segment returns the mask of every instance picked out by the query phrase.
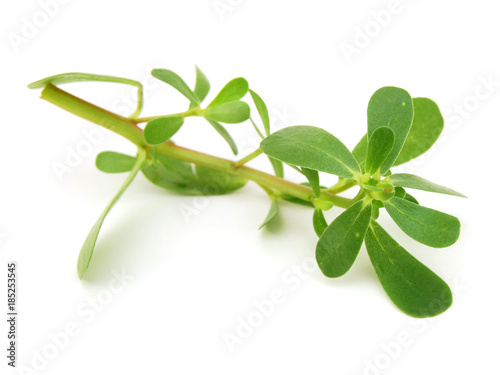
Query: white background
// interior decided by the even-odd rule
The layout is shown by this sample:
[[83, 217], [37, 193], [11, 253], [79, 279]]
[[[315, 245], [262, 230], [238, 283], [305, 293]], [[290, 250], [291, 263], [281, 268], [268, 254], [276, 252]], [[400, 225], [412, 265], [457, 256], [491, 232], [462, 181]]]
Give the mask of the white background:
[[[19, 373], [44, 374], [170, 373], [267, 374], [383, 374], [496, 373], [499, 348], [498, 296], [499, 274], [497, 172], [500, 111], [500, 25], [495, 1], [408, 1], [327, 1], [118, 1], [74, 0], [45, 11], [38, 1], [3, 2], [0, 10], [2, 134], [0, 144], [3, 179], [0, 190], [0, 285], [5, 285], [7, 261], [19, 262], [19, 364], [36, 371]], [[105, 175], [94, 168], [94, 158], [103, 149], [134, 153], [134, 147], [110, 133], [94, 133], [95, 145], [60, 179], [53, 170], [54, 163], [65, 163], [69, 153], [86, 143], [85, 133], [98, 128], [39, 99], [39, 92], [26, 89], [28, 83], [53, 74], [76, 71], [115, 75], [140, 80], [147, 85], [145, 115], [171, 113], [184, 110], [188, 102], [171, 88], [147, 78], [152, 67], [172, 68], [192, 86], [196, 63], [213, 83], [209, 99], [229, 80], [242, 75], [267, 102], [275, 128], [302, 123], [325, 128], [353, 148], [366, 129], [366, 105], [373, 91], [388, 84], [405, 88], [413, 97], [428, 96], [437, 102], [446, 118], [444, 134], [429, 154], [401, 169], [462, 191], [469, 200], [415, 191], [421, 203], [460, 217], [463, 235], [453, 247], [433, 250], [408, 238], [384, 214], [380, 221], [399, 242], [451, 285], [455, 300], [451, 309], [436, 319], [414, 320], [401, 313], [384, 294], [363, 248], [352, 270], [339, 280], [325, 279], [316, 266], [296, 271], [314, 256], [316, 237], [312, 229], [310, 209], [283, 203], [280, 222], [269, 230], [256, 231], [270, 206], [267, 198], [253, 183], [229, 196], [194, 199], [163, 191], [139, 176], [105, 221], [91, 267], [83, 282], [77, 279], [76, 258], [88, 230], [124, 179], [124, 175]], [[232, 159], [228, 146], [206, 123], [195, 119], [188, 121], [175, 139], [179, 144]], [[122, 85], [86, 83], [64, 87], [107, 108], [127, 111], [132, 89]], [[236, 334], [239, 323], [258, 311], [253, 303], [269, 299], [275, 289], [284, 294], [283, 300], [244, 341], [228, 349], [223, 334]], [[250, 124], [228, 125], [244, 156], [259, 144]], [[75, 334], [55, 351], [51, 339], [69, 326]], [[108, 286], [123, 272], [131, 278], [124, 287], [111, 293]], [[265, 157], [250, 164], [271, 171]], [[359, 48], [348, 59], [340, 46]], [[1, 354], [0, 373], [12, 373]], [[0, 349], [5, 354], [6, 334], [0, 333]], [[5, 310], [5, 286], [1, 288], [1, 311]], [[333, 209], [328, 216], [332, 220], [341, 210]], [[287, 173], [292, 180], [302, 182], [295, 173]], [[372, 34], [363, 41], [359, 30]], [[35, 31], [25, 24], [35, 21]]]

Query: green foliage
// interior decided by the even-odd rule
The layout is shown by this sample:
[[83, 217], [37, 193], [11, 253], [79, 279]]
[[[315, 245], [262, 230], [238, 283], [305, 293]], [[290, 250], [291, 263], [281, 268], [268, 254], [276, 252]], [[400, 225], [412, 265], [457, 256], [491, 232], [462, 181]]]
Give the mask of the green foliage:
[[134, 179], [146, 159], [146, 152], [139, 147], [136, 161], [129, 175], [113, 199], [106, 207], [96, 222], [91, 229], [81, 249], [79, 254], [77, 268], [80, 279], [82, 278], [87, 270], [91, 260], [99, 233], [106, 216], [122, 195]]
[[408, 193], [406, 193], [404, 199], [405, 199], [413, 203], [418, 205], [419, 203], [416, 198], [411, 195]]
[[330, 173], [342, 177], [351, 178], [357, 173], [361, 172], [359, 165], [355, 159], [343, 143], [338, 140], [335, 136], [320, 128], [309, 126], [294, 126], [279, 130], [263, 140], [260, 146], [263, 152], [272, 157], [286, 163], [315, 170]]
[[328, 226], [322, 210], [317, 208], [314, 210], [313, 217], [313, 226], [314, 230], [318, 237], [322, 237], [321, 236], [327, 228]]
[[[437, 140], [444, 126], [444, 121], [440, 111], [436, 103], [427, 98], [412, 98], [413, 103], [414, 115], [412, 125], [399, 155], [393, 165], [395, 166], [400, 165], [419, 156], [428, 150]], [[367, 145], [368, 145], [366, 133], [361, 139], [352, 152], [359, 164], [364, 167], [366, 160]]]
[[217, 95], [207, 108], [211, 108], [215, 107], [231, 102], [237, 101], [245, 96], [249, 89], [248, 82], [243, 78], [235, 78], [226, 84], [223, 88]]
[[110, 151], [106, 151], [99, 154], [96, 159], [96, 167], [101, 171], [107, 173], [119, 173], [128, 172], [132, 170], [136, 162], [136, 158], [131, 156], [120, 153]]
[[[205, 99], [208, 94], [210, 90], [210, 84], [207, 78], [203, 72], [196, 66], [196, 81], [194, 91], [195, 96], [198, 98], [199, 102], [201, 102]], [[191, 102], [190, 105], [190, 109], [197, 107], [195, 103]]]
[[231, 124], [238, 123], [248, 120], [250, 116], [250, 108], [248, 104], [242, 101], [236, 100], [234, 101], [226, 102], [212, 107], [208, 107], [204, 110], [204, 114], [207, 119], [218, 121]]
[[358, 201], [337, 217], [324, 231], [319, 239], [316, 249], [316, 259], [321, 270], [326, 277], [338, 277], [343, 275], [350, 269], [358, 254], [364, 239], [366, 231], [371, 219], [371, 204], [364, 201]]
[[279, 177], [283, 178], [284, 176], [284, 170], [283, 163], [280, 161], [271, 157], [268, 157], [269, 160], [272, 165], [274, 171], [276, 176]]
[[164, 155], [158, 154], [154, 163], [143, 167], [142, 171], [146, 178], [156, 185], [168, 190], [174, 191], [186, 195], [222, 195], [230, 193], [241, 188], [246, 184], [246, 180], [232, 174], [225, 172], [200, 166], [193, 167], [192, 164]]
[[189, 87], [182, 78], [171, 70], [163, 69], [153, 69], [151, 73], [154, 77], [168, 84], [174, 88], [187, 98], [194, 106], [198, 106], [201, 101]]
[[141, 83], [137, 81], [125, 78], [112, 76], [83, 73], [65, 73], [44, 78], [28, 85], [29, 89], [43, 88], [50, 84], [55, 85], [76, 82], [85, 82], [89, 81], [94, 82], [105, 82], [125, 84], [137, 87], [137, 106], [135, 111], [129, 117], [134, 118], [139, 115], [143, 107], [143, 87]]
[[[153, 69], [152, 75], [173, 87], [190, 101], [189, 110], [181, 113], [141, 118], [136, 118], [142, 107], [142, 87], [139, 82], [116, 77], [74, 73], [52, 76], [31, 84], [29, 88], [43, 88], [43, 98], [79, 116], [115, 131], [135, 143], [139, 149], [137, 157], [107, 151], [98, 155], [96, 165], [99, 170], [109, 173], [130, 172], [124, 184], [93, 226], [80, 252], [77, 272], [81, 278], [88, 268], [103, 221], [108, 213], [140, 170], [154, 185], [185, 195], [222, 195], [241, 189], [248, 180], [253, 180], [272, 198], [271, 207], [260, 229], [273, 221], [279, 214], [279, 199], [314, 209], [313, 228], [318, 237], [315, 256], [320, 269], [328, 277], [341, 277], [352, 267], [364, 241], [371, 261], [384, 290], [398, 308], [415, 318], [432, 317], [445, 311], [452, 304], [452, 295], [446, 283], [394, 241], [377, 222], [381, 210], [385, 208], [392, 219], [408, 236], [428, 246], [439, 248], [449, 246], [458, 240], [461, 222], [453, 216], [422, 206], [404, 188], [464, 197], [460, 193], [411, 174], [399, 173], [392, 174], [390, 168], [418, 157], [432, 146], [443, 129], [443, 118], [436, 103], [426, 98], [411, 98], [407, 91], [394, 87], [384, 87], [376, 91], [369, 101], [367, 113], [367, 132], [351, 153], [340, 140], [325, 130], [311, 126], [292, 126], [270, 134], [269, 112], [262, 98], [249, 88], [248, 82], [242, 77], [229, 81], [205, 109], [199, 107], [210, 91], [210, 82], [197, 66], [194, 91], [174, 72], [164, 69]], [[222, 123], [239, 123], [249, 119], [262, 140], [260, 148], [237, 162], [208, 155], [167, 142], [190, 116], [199, 116], [207, 120], [237, 154], [237, 145]], [[105, 81], [132, 85], [138, 87], [138, 106], [133, 115], [126, 119], [66, 93], [53, 85], [77, 81]], [[269, 158], [277, 177], [249, 168], [245, 163], [260, 155], [261, 151]], [[308, 183], [298, 184], [282, 179], [284, 163], [307, 177]], [[250, 116], [250, 107], [243, 99], [248, 91], [257, 110], [266, 138]], [[331, 187], [320, 186], [319, 171], [339, 176], [339, 182]], [[328, 225], [322, 212], [335, 206], [346, 209]], [[359, 189], [354, 198], [343, 197], [338, 194], [354, 187]], [[139, 123], [147, 123], [141, 135]]]
[[367, 149], [366, 164], [366, 172], [372, 175], [376, 173], [382, 165], [390, 153], [393, 147], [394, 143], [394, 132], [388, 127], [383, 126], [378, 128], [374, 131], [370, 137]]
[[414, 114], [413, 122], [409, 133], [406, 139], [405, 144], [394, 164], [399, 165], [407, 162], [425, 153], [437, 140], [443, 129], [444, 123], [443, 117], [436, 103], [427, 98], [413, 98]]
[[409, 188], [438, 193], [457, 196], [466, 198], [463, 194], [451, 189], [434, 183], [422, 178], [415, 175], [402, 173], [400, 174], [393, 174], [388, 178], [393, 185], [396, 186]]
[[237, 146], [235, 142], [229, 133], [221, 124], [214, 120], [208, 119], [207, 120], [212, 126], [226, 141], [230, 147], [234, 155], [238, 155], [238, 150]]
[[266, 136], [270, 136], [270, 122], [268, 110], [266, 105], [259, 95], [252, 90], [249, 90], [250, 93], [254, 103], [256, 107], [262, 122], [264, 126]]
[[300, 170], [308, 180], [316, 196], [319, 197], [321, 193], [320, 190], [320, 186], [319, 175], [318, 171], [310, 169], [304, 167]]
[[143, 132], [145, 141], [151, 145], [157, 145], [162, 143], [166, 141], [172, 137], [181, 127], [185, 119], [181, 116], [172, 116], [170, 117], [162, 117], [154, 119], [148, 122], [145, 127]]
[[383, 87], [375, 92], [371, 98], [368, 105], [368, 137], [370, 138], [377, 128], [387, 126], [393, 130], [394, 134], [394, 146], [382, 165], [381, 170], [383, 175], [394, 163], [402, 149], [408, 134], [412, 125], [413, 115], [413, 103], [411, 97], [405, 90], [394, 87]]
[[279, 205], [277, 199], [272, 198], [271, 202], [271, 206], [267, 216], [266, 217], [264, 221], [259, 228], [259, 230], [266, 226], [267, 225], [276, 218], [279, 213]]
[[427, 267], [421, 263], [403, 248], [376, 222], [372, 221], [366, 234], [365, 242], [368, 254], [379, 279], [384, 289], [389, 297], [397, 307], [407, 314], [419, 318], [433, 317], [443, 312], [452, 305], [452, 296], [451, 291], [447, 284]]
[[458, 239], [460, 231], [460, 222], [456, 217], [425, 207], [416, 204], [404, 199], [394, 197], [385, 204], [385, 208], [391, 217], [395, 222], [407, 235], [424, 244], [433, 247], [440, 248], [450, 246]]

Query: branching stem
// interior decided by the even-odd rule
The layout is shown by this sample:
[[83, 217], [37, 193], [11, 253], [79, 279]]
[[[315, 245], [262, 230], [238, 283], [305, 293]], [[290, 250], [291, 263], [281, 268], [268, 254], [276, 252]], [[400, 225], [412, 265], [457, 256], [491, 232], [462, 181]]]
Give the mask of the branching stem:
[[[230, 160], [220, 158], [178, 146], [168, 141], [156, 147], [156, 152], [183, 161], [233, 174], [254, 182], [263, 187], [296, 197], [303, 200], [310, 201], [316, 198], [313, 191], [310, 187], [298, 184], [292, 182], [243, 165], [250, 156], [255, 157], [258, 150], [245, 158], [236, 163]], [[92, 104], [62, 90], [52, 84], [48, 84], [41, 93], [42, 98], [67, 111], [106, 128], [124, 137], [139, 147], [152, 153], [153, 147], [147, 144], [137, 123], [149, 121], [160, 116], [132, 119], [121, 116]], [[354, 200], [339, 196], [327, 190], [322, 190], [319, 199], [333, 202], [337, 207], [348, 208]], [[183, 114], [195, 115], [195, 111], [201, 111], [197, 109], [193, 109]], [[235, 169], [237, 163], [241, 164]]]

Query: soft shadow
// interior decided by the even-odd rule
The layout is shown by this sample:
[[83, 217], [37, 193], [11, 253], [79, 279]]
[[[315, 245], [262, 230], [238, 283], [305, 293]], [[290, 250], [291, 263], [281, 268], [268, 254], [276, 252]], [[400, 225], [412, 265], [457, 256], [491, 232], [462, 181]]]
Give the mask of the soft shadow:
[[147, 239], [149, 235], [154, 235], [151, 225], [152, 217], [152, 213], [149, 207], [141, 206], [137, 206], [124, 210], [122, 217], [111, 216], [105, 221], [98, 238], [91, 262], [88, 269], [83, 278], [84, 283], [88, 285], [101, 285], [109, 281], [113, 277], [113, 272], [120, 273], [122, 270], [136, 277], [149, 268], [158, 263], [159, 257], [162, 257], [162, 262], [165, 254], [161, 253], [161, 249], [155, 249], [148, 246], [144, 246], [145, 241], [139, 239]]

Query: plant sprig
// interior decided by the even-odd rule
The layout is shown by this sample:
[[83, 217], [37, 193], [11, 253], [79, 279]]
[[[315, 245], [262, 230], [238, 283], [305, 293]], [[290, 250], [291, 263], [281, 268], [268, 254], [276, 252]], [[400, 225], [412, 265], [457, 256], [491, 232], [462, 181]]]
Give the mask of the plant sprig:
[[[394, 304], [408, 315], [421, 318], [435, 316], [447, 310], [452, 302], [452, 294], [447, 284], [399, 245], [377, 222], [380, 209], [385, 208], [392, 219], [411, 238], [428, 246], [439, 248], [453, 245], [459, 237], [460, 221], [455, 217], [420, 205], [405, 189], [413, 189], [464, 197], [460, 193], [411, 174], [391, 173], [391, 167], [410, 161], [428, 150], [437, 139], [445, 123], [436, 103], [426, 98], [412, 98], [405, 90], [394, 87], [383, 87], [374, 93], [368, 104], [368, 130], [352, 152], [337, 138], [321, 128], [310, 126], [293, 126], [271, 133], [268, 109], [263, 99], [240, 77], [229, 81], [206, 107], [201, 106], [212, 88], [207, 78], [197, 66], [194, 90], [177, 73], [164, 69], [152, 70], [153, 76], [171, 86], [189, 100], [186, 112], [139, 118], [142, 107], [143, 91], [140, 82], [117, 77], [78, 73], [60, 74], [32, 83], [29, 88], [43, 88], [41, 97], [68, 111], [113, 131], [129, 140], [138, 147], [137, 156], [131, 156], [109, 151], [98, 154], [96, 161], [97, 169], [107, 173], [130, 172], [123, 185], [92, 228], [80, 252], [78, 263], [78, 274], [82, 279], [89, 266], [100, 229], [107, 214], [140, 170], [154, 185], [186, 195], [222, 195], [241, 189], [249, 180], [257, 183], [271, 199], [271, 208], [260, 228], [270, 224], [279, 214], [279, 201], [284, 200], [313, 208], [313, 228], [319, 238], [316, 248], [316, 259], [323, 274], [331, 278], [340, 277], [350, 270], [364, 242], [380, 283]], [[203, 117], [225, 139], [234, 154], [238, 153], [236, 144], [224, 125], [251, 122], [262, 141], [258, 149], [237, 161], [223, 159], [178, 146], [171, 141], [191, 116]], [[138, 102], [136, 110], [128, 117], [117, 115], [74, 96], [60, 89], [55, 85], [76, 81], [100, 81], [129, 84], [138, 87]], [[249, 167], [245, 164], [262, 154], [268, 157], [275, 172], [274, 176]], [[283, 178], [283, 168], [285, 164], [301, 172], [307, 182], [296, 184]], [[340, 180], [329, 188], [320, 184], [320, 172], [336, 175]], [[323, 213], [334, 206], [345, 208], [344, 212], [328, 224]], [[251, 107], [244, 99], [248, 93], [261, 121], [263, 132], [251, 117]], [[357, 195], [351, 199], [337, 195], [355, 186], [359, 189]]]

